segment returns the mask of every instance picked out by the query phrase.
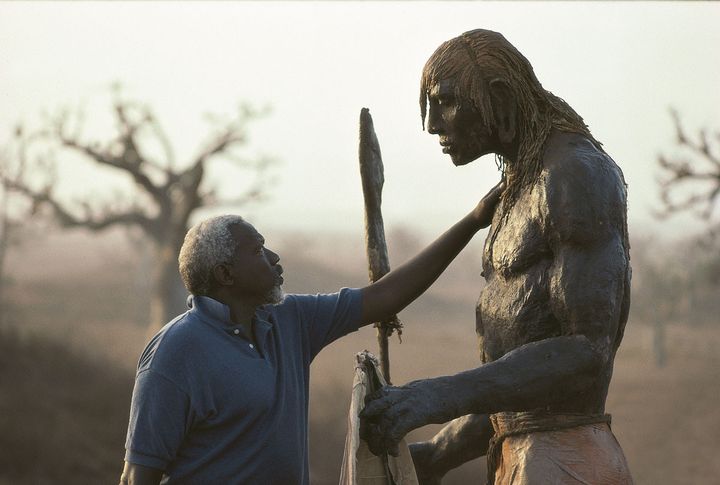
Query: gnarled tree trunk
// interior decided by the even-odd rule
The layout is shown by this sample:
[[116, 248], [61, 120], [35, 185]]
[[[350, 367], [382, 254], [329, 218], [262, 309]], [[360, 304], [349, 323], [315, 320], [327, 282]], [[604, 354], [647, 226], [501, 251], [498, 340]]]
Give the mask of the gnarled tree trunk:
[[158, 245], [152, 273], [152, 286], [150, 300], [150, 312], [148, 330], [149, 335], [153, 335], [166, 323], [186, 310], [186, 300], [187, 294], [179, 274], [177, 257], [178, 251], [173, 243], [172, 244]]

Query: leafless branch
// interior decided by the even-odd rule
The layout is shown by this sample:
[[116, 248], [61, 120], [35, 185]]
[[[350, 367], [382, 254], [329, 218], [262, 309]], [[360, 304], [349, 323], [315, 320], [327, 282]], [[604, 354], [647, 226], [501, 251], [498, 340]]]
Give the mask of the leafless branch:
[[176, 165], [176, 160], [174, 151], [167, 135], [159, 122], [149, 109], [146, 112], [146, 120], [150, 128], [160, 143], [165, 154], [165, 169], [168, 174], [172, 173]]
[[107, 212], [98, 215], [98, 210], [85, 200], [80, 204], [83, 210], [83, 216], [76, 215], [53, 195], [52, 185], [48, 185], [42, 189], [37, 190], [16, 181], [6, 181], [7, 186], [12, 190], [22, 194], [32, 200], [35, 212], [43, 205], [50, 207], [57, 221], [64, 227], [84, 227], [96, 231], [102, 230], [114, 225], [136, 225], [148, 229], [152, 228], [153, 222], [140, 209], [133, 209], [126, 212], [111, 213]]
[[659, 214], [664, 217], [677, 212], [692, 211], [698, 216], [707, 220], [711, 219], [720, 201], [720, 132], [715, 132], [714, 137], [719, 144], [713, 146], [705, 129], [699, 130], [698, 135], [694, 138], [689, 137], [681, 122], [679, 115], [676, 110], [670, 110], [675, 130], [676, 144], [688, 155], [669, 158], [663, 155], [658, 156], [658, 164], [664, 173], [658, 181], [663, 209]]
[[246, 138], [244, 131], [240, 127], [229, 125], [224, 128], [221, 132], [207, 143], [205, 147], [196, 157], [192, 167], [196, 167], [205, 163], [209, 158], [227, 151], [235, 145], [245, 144]]
[[146, 163], [138, 151], [134, 137], [136, 129], [130, 126], [126, 127], [126, 132], [117, 141], [121, 149], [119, 155], [114, 155], [111, 147], [101, 149], [93, 145], [85, 143], [66, 133], [65, 125], [68, 119], [64, 116], [57, 120], [54, 129], [54, 133], [61, 145], [84, 155], [99, 164], [115, 168], [124, 171], [130, 175], [138, 186], [142, 188], [157, 201], [162, 200], [162, 191], [143, 171], [143, 163]]

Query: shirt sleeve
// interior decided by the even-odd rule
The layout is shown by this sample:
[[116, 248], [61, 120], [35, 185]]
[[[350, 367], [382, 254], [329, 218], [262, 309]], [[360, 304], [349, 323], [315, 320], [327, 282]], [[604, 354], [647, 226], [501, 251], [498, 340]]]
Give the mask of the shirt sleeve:
[[175, 457], [184, 437], [190, 418], [190, 397], [171, 381], [152, 369], [142, 371], [137, 375], [131, 403], [130, 417], [126, 442], [125, 461], [166, 471], [168, 465]]
[[302, 322], [310, 343], [310, 361], [314, 358], [323, 348], [335, 340], [354, 331], [359, 328], [362, 308], [362, 294], [360, 289], [343, 288], [339, 292], [331, 294], [305, 295], [295, 295], [302, 315]]

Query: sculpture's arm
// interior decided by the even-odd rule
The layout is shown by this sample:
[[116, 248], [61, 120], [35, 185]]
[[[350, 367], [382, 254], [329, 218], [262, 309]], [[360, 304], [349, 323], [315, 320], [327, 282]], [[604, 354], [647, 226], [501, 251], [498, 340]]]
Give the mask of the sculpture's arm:
[[429, 441], [413, 443], [409, 446], [412, 455], [419, 481], [421, 485], [433, 485], [440, 484], [443, 476], [449, 471], [469, 461], [486, 454], [490, 438], [493, 434], [493, 428], [487, 415], [467, 415], [453, 420]]
[[397, 456], [398, 451], [397, 444], [409, 431], [431, 423], [439, 424], [467, 414], [489, 414], [505, 410], [521, 411], [540, 408], [587, 389], [600, 369], [602, 357], [595, 353], [594, 347], [588, 338], [582, 335], [556, 337], [530, 343], [509, 352], [501, 358], [477, 368], [454, 375], [415, 381], [399, 387], [385, 387], [369, 396], [368, 402], [361, 415], [363, 419], [361, 431], [372, 452], [379, 454], [385, 451]]

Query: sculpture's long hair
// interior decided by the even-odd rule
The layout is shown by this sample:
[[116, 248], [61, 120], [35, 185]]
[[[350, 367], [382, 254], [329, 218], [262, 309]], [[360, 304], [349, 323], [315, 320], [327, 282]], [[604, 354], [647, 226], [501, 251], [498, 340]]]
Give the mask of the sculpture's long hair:
[[506, 179], [507, 187], [503, 195], [506, 209], [513, 204], [521, 189], [534, 181], [542, 170], [542, 156], [545, 143], [552, 129], [583, 134], [601, 150], [601, 145], [592, 135], [581, 117], [563, 100], [544, 89], [536, 77], [529, 61], [499, 33], [487, 30], [477, 29], [463, 34], [440, 45], [427, 62], [422, 72], [420, 99], [422, 122], [425, 127], [428, 92], [436, 83], [445, 79], [454, 79], [455, 98], [460, 102], [470, 101], [481, 116], [483, 123], [488, 130], [496, 130], [489, 90], [490, 80], [501, 79], [507, 83], [518, 106], [516, 127], [520, 143], [517, 160], [510, 164], [498, 154], [498, 164]]

